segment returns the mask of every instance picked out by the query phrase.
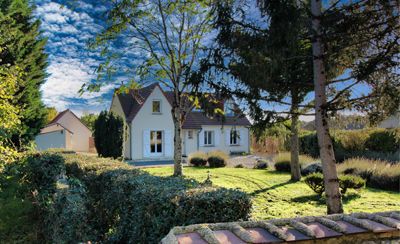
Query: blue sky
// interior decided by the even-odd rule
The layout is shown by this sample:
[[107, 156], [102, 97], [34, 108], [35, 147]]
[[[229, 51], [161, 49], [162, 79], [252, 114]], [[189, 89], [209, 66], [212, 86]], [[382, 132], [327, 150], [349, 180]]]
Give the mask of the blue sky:
[[[131, 69], [140, 61], [140, 53], [126, 47], [123, 43], [129, 43], [129, 39], [123, 39], [118, 41], [112, 48], [124, 53], [123, 58], [119, 61], [122, 66], [121, 71], [113, 77], [113, 82], [102, 87], [99, 92], [92, 93], [86, 92], [81, 96], [77, 93], [83, 84], [97, 81], [95, 70], [101, 62], [101, 58], [98, 51], [89, 51], [86, 44], [92, 38], [104, 28], [103, 12], [106, 7], [100, 3], [104, 1], [88, 0], [35, 0], [36, 5], [35, 16], [42, 21], [41, 25], [42, 35], [48, 38], [48, 42], [46, 47], [46, 51], [49, 55], [47, 72], [48, 76], [45, 83], [41, 88], [43, 100], [46, 105], [54, 107], [59, 111], [69, 108], [79, 115], [90, 112], [98, 112], [109, 107], [111, 100], [113, 91], [121, 82], [125, 82], [130, 79], [129, 74], [133, 72], [123, 72], [122, 70]], [[359, 89], [359, 94], [367, 89], [358, 86], [354, 89]], [[286, 109], [280, 106], [272, 107], [277, 110]], [[254, 12], [254, 9], [250, 9], [249, 12]], [[310, 93], [310, 97], [314, 96]]]
[[[95, 69], [101, 61], [98, 52], [90, 52], [87, 48], [86, 43], [104, 28], [101, 14], [105, 7], [95, 3], [99, 1], [76, 1], [72, 7], [64, 6], [65, 1], [36, 0], [35, 16], [42, 21], [41, 27], [42, 35], [48, 38], [46, 50], [49, 56], [47, 69], [48, 77], [44, 85], [41, 87], [43, 100], [47, 106], [54, 106], [60, 111], [69, 107], [78, 114], [85, 112], [97, 112], [103, 109], [107, 109], [109, 105], [115, 85], [108, 85], [101, 88], [100, 92], [92, 93], [85, 93], [80, 97], [78, 91], [84, 83], [93, 82], [96, 78]], [[117, 81], [125, 78], [121, 75], [115, 77], [116, 82]]]

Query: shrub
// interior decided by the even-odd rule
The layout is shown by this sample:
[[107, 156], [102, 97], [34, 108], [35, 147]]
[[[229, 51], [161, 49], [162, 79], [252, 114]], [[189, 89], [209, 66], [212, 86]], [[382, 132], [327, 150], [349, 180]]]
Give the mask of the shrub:
[[[365, 129], [361, 130], [339, 130], [332, 133], [332, 138], [336, 159], [339, 163], [349, 158], [358, 157], [363, 157], [373, 159], [378, 159], [394, 161], [399, 161], [400, 135], [400, 129]], [[315, 132], [302, 135], [299, 137], [300, 153], [310, 155], [313, 157], [319, 157], [318, 143], [316, 134]]]
[[324, 184], [323, 175], [320, 173], [314, 173], [305, 177], [304, 181], [314, 192], [321, 196], [324, 191], [325, 191]]
[[[290, 172], [291, 170], [290, 165], [291, 157], [290, 153], [280, 153], [276, 156], [275, 161], [275, 165], [274, 163], [275, 170], [283, 172]], [[302, 168], [302, 166], [308, 163], [314, 162], [316, 160], [315, 159], [306, 155], [300, 155], [299, 158], [300, 167]]]
[[243, 168], [245, 167], [241, 164], [238, 164], [233, 167], [235, 168]]
[[207, 161], [208, 161], [210, 167], [225, 167], [227, 164], [228, 156], [225, 152], [216, 150], [217, 151], [212, 151], [208, 153], [208, 157]]
[[199, 151], [200, 152], [195, 152], [190, 154], [189, 157], [189, 163], [194, 166], [205, 166], [207, 163], [207, 154]]
[[322, 173], [322, 164], [319, 162], [315, 162], [317, 163], [311, 163], [306, 165], [302, 168], [301, 173], [304, 176], [306, 176], [313, 173]]
[[369, 136], [369, 137], [366, 141], [365, 146], [366, 144], [366, 149], [373, 151], [390, 152], [395, 152], [399, 150], [400, 146], [400, 130], [374, 130]]
[[339, 186], [341, 189], [341, 193], [344, 194], [347, 192], [347, 189], [359, 189], [365, 187], [365, 185], [366, 181], [362, 178], [358, 176], [350, 175], [340, 175], [339, 178]]
[[290, 162], [291, 161], [279, 161], [281, 162], [276, 162], [274, 165], [276, 171], [285, 172], [289, 172], [291, 171]]
[[399, 191], [400, 179], [400, 164], [396, 163], [392, 164], [384, 161], [378, 160], [372, 160], [360, 158], [356, 158], [347, 160], [341, 164], [338, 165], [338, 172], [345, 174], [350, 174], [357, 175], [361, 177], [366, 180], [366, 184], [368, 187], [372, 187], [386, 190]]
[[261, 160], [259, 160], [259, 162], [258, 160], [254, 166], [254, 169], [267, 169], [268, 167], [268, 162]]
[[243, 192], [223, 188], [201, 187], [197, 181], [174, 177], [160, 177], [154, 176], [115, 160], [95, 158], [81, 155], [64, 155], [66, 162], [67, 176], [77, 178], [86, 185], [88, 198], [90, 199], [89, 225], [96, 230], [96, 235], [92, 240], [101, 242], [134, 243], [157, 243], [173, 226], [207, 222], [235, 221], [239, 219], [247, 219], [250, 212], [251, 202], [249, 197]]
[[123, 152], [124, 129], [124, 120], [120, 117], [112, 112], [102, 111], [99, 115], [95, 122], [94, 127], [94, 140], [97, 152], [99, 156], [104, 157], [110, 157], [117, 158], [121, 157]]

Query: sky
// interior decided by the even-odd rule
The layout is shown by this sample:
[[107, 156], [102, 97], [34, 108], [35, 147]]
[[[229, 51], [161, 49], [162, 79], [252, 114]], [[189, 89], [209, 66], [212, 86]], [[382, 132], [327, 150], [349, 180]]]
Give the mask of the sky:
[[[79, 91], [83, 84], [96, 82], [97, 77], [95, 70], [102, 61], [99, 50], [94, 51], [90, 51], [87, 46], [87, 42], [93, 38], [104, 29], [105, 24], [103, 12], [107, 9], [100, 1], [92, 0], [35, 0], [36, 8], [34, 12], [35, 17], [41, 21], [41, 27], [42, 35], [48, 39], [45, 52], [49, 55], [47, 71], [48, 76], [45, 83], [41, 88], [42, 94], [42, 98], [46, 106], [54, 107], [59, 111], [70, 108], [79, 116], [85, 113], [96, 113], [109, 108], [111, 102], [113, 91], [121, 82], [127, 82], [130, 78], [130, 73], [122, 70], [135, 67], [139, 61], [141, 54], [134, 50], [129, 49], [126, 45], [132, 40], [122, 38], [111, 47], [124, 53], [123, 57], [120, 62], [122, 68], [116, 75], [112, 77], [113, 82], [102, 87], [99, 92], [86, 92], [80, 95]], [[249, 17], [256, 16], [254, 9], [249, 9], [252, 13]], [[312, 117], [302, 117], [303, 120], [312, 120]], [[274, 107], [274, 109], [285, 109], [278, 107]], [[362, 92], [365, 88], [359, 88]]]
[[[69, 108], [78, 114], [93, 112], [98, 112], [109, 107], [115, 85], [107, 85], [101, 88], [99, 92], [92, 93], [86, 92], [79, 96], [79, 90], [84, 83], [93, 82], [97, 79], [95, 71], [101, 61], [99, 53], [95, 51], [89, 51], [87, 47], [87, 42], [103, 29], [104, 24], [101, 14], [104, 10], [104, 6], [96, 4], [96, 1], [84, 0], [86, 1], [75, 1], [72, 6], [66, 6], [64, 1], [36, 0], [35, 17], [41, 20], [41, 25], [42, 35], [48, 39], [45, 51], [49, 55], [47, 71], [48, 76], [45, 83], [41, 88], [42, 94], [42, 98], [46, 106], [54, 107], [59, 111]], [[116, 81], [125, 78], [120, 75], [115, 77]]]

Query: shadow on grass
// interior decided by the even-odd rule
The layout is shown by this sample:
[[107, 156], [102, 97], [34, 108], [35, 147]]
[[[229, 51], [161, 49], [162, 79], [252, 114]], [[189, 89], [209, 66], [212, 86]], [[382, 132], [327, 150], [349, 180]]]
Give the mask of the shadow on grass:
[[[314, 202], [318, 204], [319, 205], [323, 205], [326, 203], [326, 199], [324, 196], [320, 196], [316, 194], [312, 195], [310, 195], [297, 197], [290, 199], [294, 202], [301, 203]], [[349, 193], [345, 195], [342, 198], [343, 203], [346, 204], [353, 200], [360, 198], [362, 197], [357, 193]]]
[[248, 195], [252, 196], [255, 196], [262, 193], [267, 192], [267, 191], [275, 189], [289, 184], [295, 183], [294, 181], [290, 181], [291, 180], [278, 184], [276, 184], [270, 187], [265, 188], [256, 190]]

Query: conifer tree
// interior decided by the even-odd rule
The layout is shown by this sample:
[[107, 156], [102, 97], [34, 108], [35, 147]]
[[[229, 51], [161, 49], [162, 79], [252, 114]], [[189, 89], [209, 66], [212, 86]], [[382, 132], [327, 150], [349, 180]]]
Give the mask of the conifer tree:
[[17, 106], [21, 108], [21, 122], [18, 132], [13, 135], [13, 141], [16, 146], [19, 147], [33, 139], [44, 125], [46, 121], [46, 110], [41, 100], [40, 86], [43, 84], [46, 76], [45, 72], [47, 55], [44, 52], [44, 47], [46, 43], [46, 39], [40, 37], [39, 21], [33, 19], [32, 9], [33, 8], [28, 0], [0, 0], [0, 17], [9, 19], [9, 24], [6, 31], [13, 33], [13, 37], [7, 40], [5, 44], [7, 51], [0, 61], [1, 64], [17, 65], [23, 72], [21, 78], [21, 83], [18, 87], [13, 103]]

